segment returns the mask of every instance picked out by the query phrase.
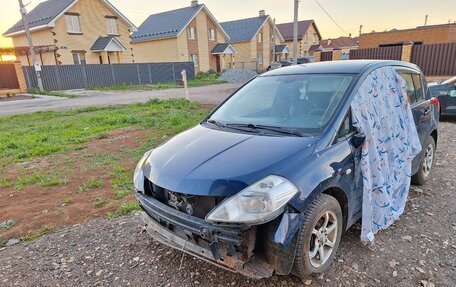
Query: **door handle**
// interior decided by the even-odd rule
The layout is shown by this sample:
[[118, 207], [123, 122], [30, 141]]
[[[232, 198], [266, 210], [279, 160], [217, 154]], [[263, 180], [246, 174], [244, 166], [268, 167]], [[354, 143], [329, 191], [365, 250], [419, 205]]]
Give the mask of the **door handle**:
[[424, 115], [428, 115], [430, 112], [430, 108], [428, 108], [424, 110]]

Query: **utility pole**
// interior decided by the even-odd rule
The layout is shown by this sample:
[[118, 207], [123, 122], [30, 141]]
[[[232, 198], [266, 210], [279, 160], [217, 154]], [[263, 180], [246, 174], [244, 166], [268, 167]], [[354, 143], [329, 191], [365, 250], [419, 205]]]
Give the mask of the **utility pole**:
[[428, 15], [426, 13], [425, 17], [425, 21], [424, 26], [427, 26], [428, 19]]
[[299, 4], [300, 0], [294, 0], [294, 23], [293, 42], [293, 64], [296, 65], [297, 65], [298, 61], [298, 28]]
[[363, 25], [360, 25], [359, 30], [359, 37], [362, 33]]
[[273, 21], [273, 25], [272, 42], [273, 49], [272, 52], [273, 56], [272, 63], [275, 63], [276, 61], [276, 49], [275, 40], [276, 24], [276, 20], [274, 17]]
[[22, 16], [22, 19], [25, 33], [28, 43], [33, 64], [34, 69], [36, 74], [38, 86], [40, 93], [44, 91], [43, 85], [41, 77], [41, 68], [39, 64], [36, 59], [35, 49], [34, 48], [29, 28], [29, 24], [27, 18], [27, 12], [22, 0], [19, 0], [20, 12]]

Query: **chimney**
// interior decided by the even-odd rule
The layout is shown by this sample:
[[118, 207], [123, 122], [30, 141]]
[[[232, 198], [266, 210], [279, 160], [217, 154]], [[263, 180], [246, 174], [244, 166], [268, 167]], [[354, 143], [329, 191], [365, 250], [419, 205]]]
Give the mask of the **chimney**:
[[259, 17], [263, 17], [266, 16], [265, 10], [260, 10], [259, 13]]
[[192, 0], [191, 3], [191, 7], [199, 6], [198, 5], [198, 0]]
[[327, 44], [330, 45], [331, 45], [332, 41], [331, 39], [328, 39]]

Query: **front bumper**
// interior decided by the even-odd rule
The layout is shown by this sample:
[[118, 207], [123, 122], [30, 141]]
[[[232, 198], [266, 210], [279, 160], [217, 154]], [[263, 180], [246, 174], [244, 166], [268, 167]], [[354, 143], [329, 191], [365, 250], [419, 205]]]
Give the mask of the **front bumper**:
[[274, 270], [265, 260], [253, 255], [252, 251], [255, 245], [256, 228], [244, 225], [220, 225], [211, 223], [199, 218], [188, 215], [166, 205], [160, 202], [152, 197], [141, 193], [137, 193], [137, 197], [143, 210], [142, 216], [147, 232], [157, 241], [175, 249], [180, 250], [218, 266], [230, 271], [242, 274], [252, 278], [265, 278], [269, 277], [273, 274]]

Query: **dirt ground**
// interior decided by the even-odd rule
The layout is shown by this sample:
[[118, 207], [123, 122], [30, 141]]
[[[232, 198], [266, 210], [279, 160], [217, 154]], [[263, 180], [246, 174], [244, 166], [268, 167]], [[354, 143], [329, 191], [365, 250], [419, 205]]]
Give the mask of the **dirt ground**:
[[343, 236], [341, 246], [331, 269], [323, 275], [308, 278], [304, 282], [293, 276], [276, 276], [262, 280], [252, 280], [237, 274], [233, 274], [194, 258], [156, 243], [141, 231], [141, 222], [138, 215], [127, 216], [115, 220], [97, 219], [84, 224], [79, 224], [62, 228], [33, 242], [0, 249], [0, 286], [238, 286], [398, 286], [456, 286], [456, 280], [456, 122], [441, 122], [436, 164], [431, 181], [423, 187], [412, 188], [404, 215], [390, 228], [378, 234], [373, 248], [369, 248], [361, 244], [359, 239], [360, 233], [359, 226], [355, 226]]
[[5, 96], [7, 95], [0, 95], [0, 102], [6, 102], [15, 101], [24, 100], [33, 99], [33, 96], [21, 95]]
[[[93, 218], [106, 216], [107, 212], [113, 212], [122, 202], [133, 201], [135, 196], [131, 195], [121, 200], [114, 200], [115, 192], [112, 187], [112, 181], [113, 165], [110, 161], [112, 155], [120, 156], [122, 166], [129, 170], [133, 170], [136, 163], [121, 151], [128, 151], [138, 147], [142, 144], [144, 139], [150, 131], [125, 128], [107, 134], [105, 139], [99, 139], [92, 141], [82, 150], [62, 155], [55, 155], [47, 157], [34, 159], [30, 161], [9, 166], [3, 171], [2, 177], [15, 183], [19, 178], [27, 178], [39, 171], [39, 175], [54, 177], [57, 181], [55, 185], [51, 182], [44, 186], [36, 185], [26, 185], [18, 191], [15, 186], [0, 188], [0, 223], [13, 218], [18, 223], [7, 230], [0, 230], [0, 240], [8, 239], [21, 236], [31, 231], [35, 231], [45, 227], [50, 228], [86, 222]], [[102, 186], [84, 188], [84, 184], [96, 181], [104, 184]], [[103, 199], [103, 203], [99, 200], [97, 205], [97, 199]]]

